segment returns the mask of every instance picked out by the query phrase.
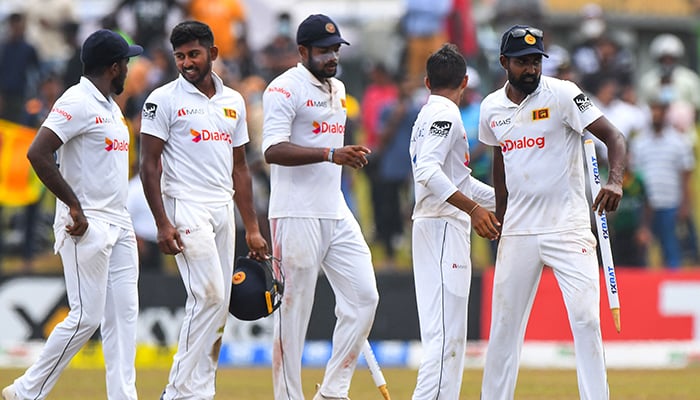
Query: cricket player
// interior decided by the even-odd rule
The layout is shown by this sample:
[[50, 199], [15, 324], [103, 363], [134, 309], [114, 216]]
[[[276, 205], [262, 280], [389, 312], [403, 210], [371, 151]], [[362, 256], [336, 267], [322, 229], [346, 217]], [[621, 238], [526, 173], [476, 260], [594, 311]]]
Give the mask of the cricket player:
[[161, 399], [213, 399], [215, 395], [215, 378], [224, 327], [227, 318], [234, 262], [235, 233], [234, 200], [239, 209], [246, 231], [246, 241], [252, 256], [259, 259], [267, 255], [267, 244], [260, 232], [253, 204], [251, 178], [245, 158], [245, 144], [249, 141], [244, 100], [239, 93], [225, 86], [220, 78], [212, 70], [212, 64], [219, 54], [210, 27], [198, 21], [186, 21], [174, 26], [170, 37], [179, 78], [151, 92], [144, 104], [141, 129], [141, 176], [145, 194], [158, 228], [157, 241], [162, 252], [173, 254], [187, 293], [184, 319], [168, 382]]
[[499, 224], [491, 210], [495, 207], [494, 189], [471, 177], [468, 141], [458, 105], [468, 81], [466, 62], [454, 44], [447, 44], [428, 58], [425, 84], [431, 94], [426, 105], [422, 108], [413, 127], [410, 145], [415, 191], [412, 243], [413, 267], [423, 355], [418, 372], [417, 383], [413, 396], [413, 400], [444, 399], [459, 399], [463, 373], [467, 331], [467, 307], [471, 278], [470, 237], [472, 224], [479, 235], [492, 240], [498, 239]]
[[347, 109], [344, 83], [334, 77], [337, 70], [341, 44], [349, 44], [341, 36], [337, 26], [328, 16], [317, 14], [308, 17], [299, 25], [296, 38], [302, 62], [285, 72], [270, 83], [263, 97], [264, 118], [262, 151], [267, 162], [271, 164], [271, 190], [269, 213], [274, 256], [281, 260], [286, 275], [285, 298], [276, 316], [273, 347], [273, 387], [275, 400], [299, 400], [304, 399], [301, 378], [301, 360], [318, 274], [322, 270], [328, 279], [336, 298], [335, 312], [337, 319], [332, 341], [332, 355], [327, 365], [323, 381], [314, 399], [347, 399], [350, 383], [359, 355], [371, 329], [378, 300], [378, 295], [370, 252], [359, 226], [345, 202], [341, 188], [341, 171], [343, 165], [358, 169], [367, 164], [368, 147], [343, 144]]
[[57, 100], [30, 147], [27, 156], [41, 181], [57, 198], [54, 226], [55, 242], [54, 250], [61, 255], [70, 311], [64, 320], [58, 324], [50, 334], [38, 359], [24, 374], [2, 390], [2, 400], [45, 399], [71, 360], [100, 326], [106, 369], [107, 399], [136, 399], [135, 372], [136, 325], [138, 310], [138, 257], [136, 240], [131, 220], [126, 208], [129, 166], [129, 131], [121, 111], [112, 96], [122, 93], [128, 70], [128, 58], [142, 54], [142, 46], [128, 44], [118, 33], [103, 29], [92, 33], [82, 45], [81, 56], [84, 72], [79, 83], [71, 87]]
[[586, 198], [582, 143], [583, 131], [588, 130], [607, 145], [610, 169], [608, 181], [593, 202], [595, 212], [615, 211], [621, 198], [626, 147], [624, 137], [574, 83], [541, 75], [543, 48], [543, 31], [532, 27], [515, 25], [502, 34], [500, 62], [508, 76], [504, 86], [487, 96], [481, 104], [479, 137], [482, 142], [494, 147], [493, 173], [496, 196], [496, 215], [503, 223], [495, 268], [490, 334], [482, 385], [482, 400], [509, 400], [513, 398], [518, 370], [522, 342], [543, 266], [552, 268], [563, 295], [574, 339], [580, 399], [599, 400], [609, 398], [599, 313], [600, 276], [596, 254], [596, 242], [591, 230], [590, 211]]

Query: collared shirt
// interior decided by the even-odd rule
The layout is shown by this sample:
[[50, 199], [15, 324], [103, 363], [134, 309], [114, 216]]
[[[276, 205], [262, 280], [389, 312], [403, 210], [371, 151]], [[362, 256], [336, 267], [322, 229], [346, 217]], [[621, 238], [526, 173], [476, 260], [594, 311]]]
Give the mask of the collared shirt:
[[542, 76], [539, 87], [518, 105], [507, 98], [505, 86], [487, 96], [482, 103], [480, 113], [479, 138], [484, 144], [501, 147], [505, 171], [505, 181], [508, 192], [507, 208], [503, 223], [502, 236], [511, 235], [553, 233], [590, 227], [590, 212], [586, 196], [582, 137], [584, 129], [603, 114], [573, 82]]
[[141, 132], [159, 138], [165, 142], [162, 157], [163, 172], [162, 181], [162, 192], [169, 197], [205, 203], [226, 203], [231, 201], [234, 191], [232, 174], [233, 168], [233, 148], [246, 144], [249, 140], [246, 118], [246, 111], [243, 97], [233, 89], [226, 87], [217, 75], [213, 74], [216, 91], [213, 97], [209, 98], [181, 76], [175, 80], [153, 91], [147, 98], [143, 108]]
[[[82, 77], [79, 83], [71, 87], [57, 100], [47, 118], [42, 125], [55, 133], [64, 144], [57, 150], [57, 161], [60, 173], [73, 190], [81, 204], [84, 214], [88, 217], [99, 219], [126, 229], [132, 229], [131, 220], [126, 208], [126, 202], [128, 191], [129, 153], [130, 141], [128, 127], [119, 107], [111, 97], [107, 98], [99, 91], [89, 79]], [[63, 226], [71, 221], [68, 206], [57, 199], [57, 204], [55, 220], [56, 224]]]
[[413, 128], [409, 148], [415, 185], [415, 204], [413, 212], [413, 219], [443, 217], [454, 220], [465, 229], [469, 229], [471, 221], [467, 214], [445, 201], [458, 190], [468, 197], [472, 197], [470, 178], [468, 141], [459, 110], [454, 102], [442, 96], [431, 95], [419, 113]]
[[[345, 86], [340, 80], [333, 78], [321, 82], [302, 65], [298, 64], [275, 79], [268, 85], [263, 96], [264, 121], [262, 150], [263, 154], [271, 146], [279, 143], [286, 142], [306, 147], [325, 148], [338, 148], [344, 145], [345, 124], [347, 112]], [[341, 166], [327, 161], [305, 165], [293, 166], [271, 165], [271, 189], [269, 211], [269, 218], [288, 217], [299, 217], [341, 219], [345, 214], [346, 205], [341, 189]]]

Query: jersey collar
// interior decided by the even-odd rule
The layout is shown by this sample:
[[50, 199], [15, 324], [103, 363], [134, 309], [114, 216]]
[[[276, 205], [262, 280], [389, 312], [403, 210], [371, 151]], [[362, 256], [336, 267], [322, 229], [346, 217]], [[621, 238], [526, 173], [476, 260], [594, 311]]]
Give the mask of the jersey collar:
[[94, 83], [84, 76], [81, 76], [79, 84], [84, 90], [91, 94], [94, 98], [100, 102], [111, 104], [113, 101], [111, 94], [110, 93], [109, 99], [105, 98], [101, 91], [94, 85]]
[[[298, 63], [297, 66], [303, 73], [306, 76], [310, 83], [311, 83], [315, 86], [322, 88], [328, 87], [309, 71], [303, 63]], [[332, 85], [332, 80], [328, 78], [328, 82]]]
[[[180, 73], [177, 78], [181, 83], [185, 91], [190, 93], [197, 94], [197, 93], [202, 94], [197, 87], [188, 81]], [[215, 88], [216, 92], [214, 96], [215, 97], [223, 92], [223, 81], [216, 73], [212, 71], [211, 73]]]

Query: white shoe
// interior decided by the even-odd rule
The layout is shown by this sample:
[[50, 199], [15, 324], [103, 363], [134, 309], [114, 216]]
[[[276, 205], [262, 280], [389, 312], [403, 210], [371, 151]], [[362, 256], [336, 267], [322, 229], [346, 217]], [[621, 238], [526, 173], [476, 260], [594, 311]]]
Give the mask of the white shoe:
[[11, 384], [3, 389], [1, 394], [3, 400], [20, 400], [20, 399], [15, 390], [13, 384]]
[[328, 397], [321, 394], [320, 389], [320, 384], [316, 384], [316, 387], [317, 391], [313, 399], [314, 400], [351, 400], [347, 397]]

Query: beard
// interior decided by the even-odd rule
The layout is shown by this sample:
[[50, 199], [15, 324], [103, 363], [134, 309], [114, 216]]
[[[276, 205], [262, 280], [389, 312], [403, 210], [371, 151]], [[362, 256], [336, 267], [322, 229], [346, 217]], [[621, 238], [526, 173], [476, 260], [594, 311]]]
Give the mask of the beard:
[[117, 95], [120, 95], [124, 90], [125, 81], [126, 77], [126, 72], [122, 71], [119, 76], [114, 78], [111, 83], [113, 89], [113, 93]]
[[306, 65], [310, 72], [316, 77], [320, 80], [330, 78], [335, 76], [337, 72], [337, 63], [324, 62], [316, 59], [313, 57], [309, 56]]
[[535, 91], [539, 85], [540, 81], [541, 75], [521, 75], [519, 79], [512, 75], [510, 71], [508, 71], [508, 82], [517, 89], [522, 92], [528, 95]]
[[[212, 71], [212, 63], [211, 56], [207, 53], [207, 61], [205, 64], [206, 66], [204, 70], [199, 70], [197, 66], [194, 65], [186, 70], [183, 68], [179, 70], [180, 74], [189, 82], [195, 86], [202, 82]], [[195, 72], [191, 75], [186, 72]]]

